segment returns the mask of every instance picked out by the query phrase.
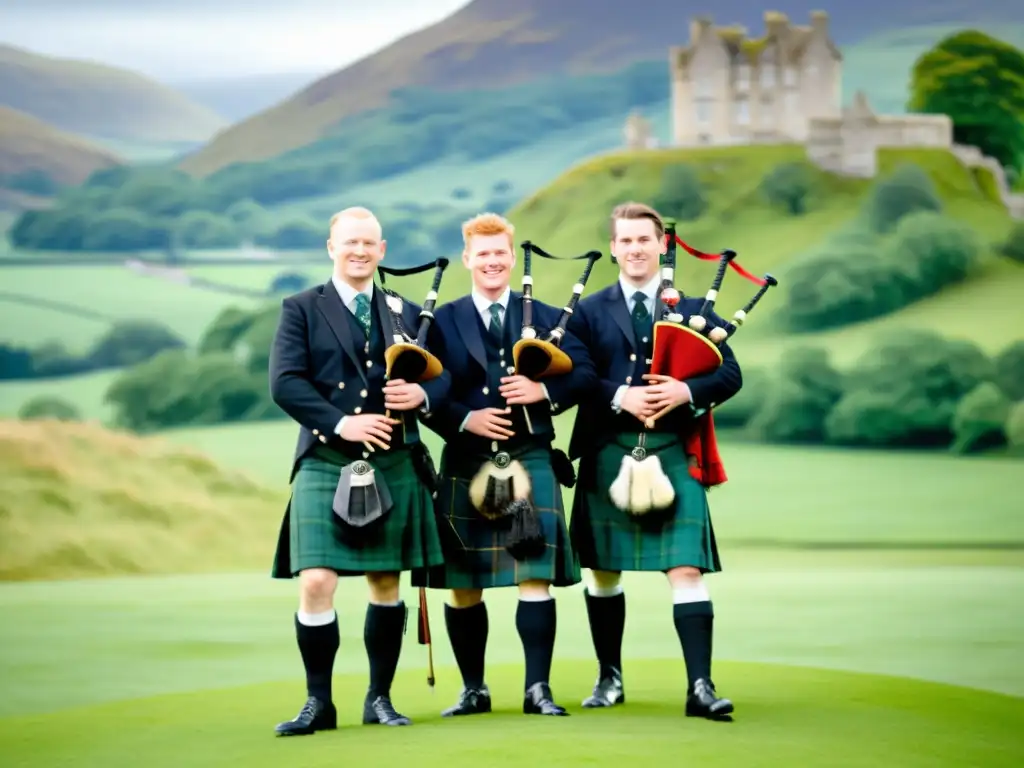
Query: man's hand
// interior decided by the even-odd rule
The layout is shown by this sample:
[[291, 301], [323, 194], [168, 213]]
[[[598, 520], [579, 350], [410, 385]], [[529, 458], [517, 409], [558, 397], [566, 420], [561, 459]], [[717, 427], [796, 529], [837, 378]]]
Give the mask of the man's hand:
[[480, 436], [496, 440], [506, 440], [515, 434], [510, 428], [512, 424], [511, 420], [502, 417], [503, 414], [509, 413], [510, 409], [487, 408], [479, 410], [472, 411], [465, 426], [465, 430]]
[[420, 384], [414, 383], [407, 383], [401, 379], [388, 380], [383, 389], [385, 400], [385, 407], [390, 410], [406, 411], [415, 409], [425, 401], [425, 392]]
[[501, 384], [499, 391], [509, 405], [525, 405], [541, 401], [545, 399], [543, 388], [539, 382], [535, 382], [522, 375], [505, 376], [500, 379]]
[[687, 385], [669, 376], [657, 374], [646, 374], [642, 377], [651, 383], [645, 388], [647, 393], [647, 403], [652, 409], [652, 414], [666, 408], [679, 406], [691, 401], [691, 393]]
[[352, 442], [363, 442], [378, 446], [385, 450], [388, 449], [392, 432], [392, 425], [402, 423], [397, 420], [391, 419], [379, 414], [361, 414], [347, 416], [339, 434], [345, 440]]
[[657, 411], [649, 404], [652, 397], [649, 393], [649, 387], [639, 386], [632, 386], [627, 388], [622, 398], [621, 404], [621, 409], [633, 415], [642, 421], [647, 417], [652, 415]]

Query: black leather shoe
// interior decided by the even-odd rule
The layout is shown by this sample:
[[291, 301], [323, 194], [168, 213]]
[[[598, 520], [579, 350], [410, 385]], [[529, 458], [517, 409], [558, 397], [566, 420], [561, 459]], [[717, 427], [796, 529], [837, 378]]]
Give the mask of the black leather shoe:
[[623, 687], [622, 674], [618, 669], [610, 666], [608, 674], [599, 678], [595, 685], [591, 696], [584, 700], [582, 704], [583, 708], [590, 708], [609, 707], [624, 703], [626, 701]]
[[324, 702], [315, 697], [309, 697], [299, 713], [294, 719], [278, 724], [275, 728], [275, 733], [280, 736], [309, 735], [321, 730], [334, 730], [337, 726], [337, 716], [335, 706], [330, 702]]
[[558, 716], [568, 716], [568, 711], [554, 703], [549, 685], [543, 682], [539, 682], [532, 685], [526, 692], [523, 707], [524, 714], [534, 714]]
[[467, 688], [462, 691], [456, 704], [442, 712], [442, 716], [446, 717], [468, 715], [491, 712], [491, 699], [488, 687], [484, 686], [478, 689]]
[[713, 720], [731, 720], [731, 714], [734, 710], [733, 704], [730, 700], [717, 697], [713, 684], [708, 680], [702, 678], [697, 680], [688, 695], [686, 705], [686, 715], [692, 717], [702, 717]]
[[378, 696], [372, 699], [368, 698], [364, 704], [363, 724], [381, 724], [391, 726], [403, 726], [412, 724], [410, 719], [396, 712], [388, 696]]

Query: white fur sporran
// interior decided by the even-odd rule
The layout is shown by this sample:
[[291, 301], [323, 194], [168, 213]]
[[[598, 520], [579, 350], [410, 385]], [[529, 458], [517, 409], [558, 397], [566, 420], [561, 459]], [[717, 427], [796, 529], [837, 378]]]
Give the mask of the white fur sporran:
[[675, 492], [670, 480], [663, 470], [660, 461], [656, 455], [649, 455], [641, 449], [623, 457], [618, 474], [609, 487], [609, 496], [613, 504], [622, 511], [633, 516], [642, 516], [653, 511], [666, 510], [675, 501]]

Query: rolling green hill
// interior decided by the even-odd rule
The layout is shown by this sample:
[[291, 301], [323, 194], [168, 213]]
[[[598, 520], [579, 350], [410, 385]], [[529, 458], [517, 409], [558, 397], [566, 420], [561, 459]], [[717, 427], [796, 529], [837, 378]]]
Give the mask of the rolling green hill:
[[33, 116], [61, 130], [85, 137], [154, 143], [206, 141], [227, 124], [225, 120], [210, 110], [193, 103], [181, 94], [153, 80], [131, 71], [86, 61], [54, 58], [8, 45], [0, 45], [0, 104]]
[[[201, 454], [158, 439], [142, 439], [88, 424], [0, 421], [0, 478], [5, 491], [0, 506], [0, 580], [54, 578], [121, 573], [148, 573], [260, 567], [266, 541], [273, 535], [283, 502], [279, 492], [269, 491], [241, 472], [222, 469]], [[62, 439], [52, 439], [56, 429]]]
[[[593, 247], [608, 251], [608, 213], [615, 204], [629, 199], [650, 200], [658, 190], [661, 172], [669, 164], [686, 162], [698, 168], [709, 200], [709, 210], [697, 221], [679, 223], [678, 236], [698, 249], [714, 253], [729, 247], [737, 252], [737, 261], [755, 274], [773, 273], [784, 285], [788, 268], [803, 254], [855, 219], [872, 181], [840, 177], [823, 172], [816, 174], [817, 189], [809, 212], [799, 217], [784, 216], [764, 202], [758, 188], [764, 174], [779, 163], [804, 159], [804, 149], [798, 146], [752, 146], [688, 150], [674, 149], [613, 153], [579, 164], [517, 205], [508, 215], [518, 227], [518, 239], [530, 239], [557, 255], [580, 254]], [[1024, 306], [1011, 298], [1024, 292], [1024, 268], [988, 253], [977, 276], [889, 315], [826, 332], [784, 333], [772, 321], [772, 312], [787, 296], [783, 287], [769, 291], [733, 344], [750, 364], [772, 363], [788, 346], [814, 344], [827, 347], [837, 363], [849, 364], [878, 334], [911, 327], [935, 330], [949, 336], [973, 339], [990, 353], [1002, 349], [1009, 341], [1024, 337]], [[951, 153], [941, 150], [879, 150], [879, 176], [884, 176], [903, 163], [915, 163], [926, 170], [942, 199], [947, 215], [970, 225], [989, 244], [1004, 239], [1012, 223], [1003, 205], [990, 199], [971, 173]], [[537, 292], [546, 300], [564, 303], [578, 267], [539, 260], [535, 269]], [[679, 250], [675, 284], [688, 295], [703, 295], [710, 283], [715, 266], [696, 260]], [[715, 309], [727, 316], [744, 304], [756, 288], [730, 271]], [[614, 282], [616, 270], [607, 259], [596, 266], [587, 293]], [[968, 323], [953, 321], [965, 313], [973, 319]]]
[[[82, 138], [58, 129], [26, 113], [0, 106], [0, 187], [10, 187], [19, 176], [23, 179], [22, 187], [26, 187], [28, 174], [41, 173], [56, 185], [79, 185], [95, 171], [122, 164], [123, 160], [112, 152]], [[32, 193], [41, 191], [30, 187], [18, 190]]]

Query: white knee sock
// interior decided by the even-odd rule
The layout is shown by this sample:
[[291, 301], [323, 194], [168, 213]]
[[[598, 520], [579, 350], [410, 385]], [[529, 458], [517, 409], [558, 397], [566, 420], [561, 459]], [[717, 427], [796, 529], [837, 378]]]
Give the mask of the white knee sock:
[[553, 599], [553, 596], [549, 594], [539, 593], [519, 593], [519, 601], [530, 602], [542, 602]]
[[329, 624], [335, 620], [336, 616], [336, 611], [332, 608], [327, 611], [319, 613], [308, 613], [301, 610], [297, 612], [298, 621], [305, 626], [323, 626]]
[[710, 600], [708, 589], [702, 580], [693, 585], [681, 587], [675, 587], [673, 590], [673, 604], [704, 602]]
[[603, 587], [592, 585], [588, 585], [586, 589], [588, 594], [593, 597], [613, 597], [623, 593], [623, 588], [620, 582], [612, 586], [607, 586]]

